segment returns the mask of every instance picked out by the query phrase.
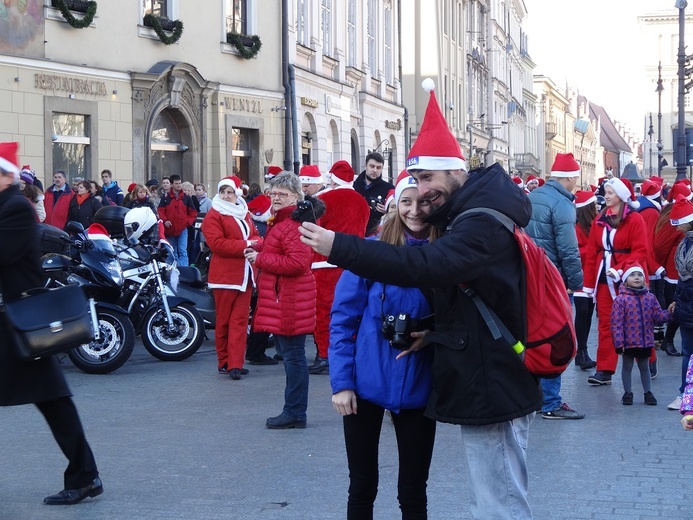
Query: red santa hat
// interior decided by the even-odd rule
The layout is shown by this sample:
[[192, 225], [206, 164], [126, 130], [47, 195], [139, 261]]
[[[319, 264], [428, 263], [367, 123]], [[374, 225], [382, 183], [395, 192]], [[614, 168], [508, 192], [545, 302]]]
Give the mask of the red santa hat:
[[592, 185], [590, 183], [589, 187], [592, 192], [595, 193], [599, 190], [598, 186]]
[[650, 200], [655, 199], [661, 196], [661, 186], [655, 182], [651, 179], [646, 179], [641, 186], [641, 194]]
[[333, 182], [341, 186], [351, 186], [354, 180], [354, 170], [348, 162], [344, 160], [340, 160], [333, 164], [333, 165], [330, 169], [331, 177]]
[[672, 226], [676, 226], [693, 222], [693, 202], [683, 195], [678, 195], [670, 213], [670, 222]]
[[16, 183], [20, 178], [20, 170], [18, 166], [18, 157], [17, 153], [19, 144], [16, 142], [4, 142], [0, 144], [0, 168], [13, 174]]
[[543, 186], [545, 184], [545, 180], [543, 178], [539, 177], [538, 179], [539, 187]]
[[394, 196], [395, 204], [398, 204], [402, 194], [405, 189], [412, 188], [417, 188], [417, 184], [416, 179], [410, 175], [407, 170], [403, 170], [399, 175], [396, 181], [395, 186], [395, 192]]
[[269, 165], [267, 172], [265, 176], [265, 180], [268, 181], [270, 180], [282, 172], [282, 168], [278, 166], [271, 165], [270, 167]]
[[629, 275], [633, 273], [637, 272], [641, 273], [644, 277], [645, 275], [643, 268], [636, 260], [635, 262], [627, 264], [625, 270], [622, 271], [621, 276], [621, 281], [625, 282]]
[[691, 180], [687, 178], [685, 178], [675, 182], [680, 183], [682, 183], [686, 185], [686, 186], [690, 188], [691, 186]]
[[651, 181], [659, 185], [660, 187], [661, 188], [664, 184], [664, 180], [662, 177], [656, 176], [652, 176], [648, 179]]
[[558, 152], [552, 166], [550, 176], [553, 177], [559, 177], [568, 178], [580, 176], [580, 167], [572, 153], [562, 154]]
[[668, 194], [667, 199], [670, 202], [675, 201], [680, 194], [688, 200], [693, 200], [693, 194], [689, 188], [683, 183], [678, 182], [673, 185]]
[[577, 191], [575, 194], [575, 199], [574, 201], [576, 208], [579, 208], [587, 206], [592, 203], [596, 203], [597, 199], [595, 194], [591, 191]]
[[519, 188], [524, 188], [524, 184], [521, 177], [517, 176], [515, 176], [510, 178]]
[[263, 222], [267, 222], [267, 221], [271, 215], [272, 200], [266, 195], [260, 194], [250, 201], [247, 206], [252, 218], [257, 221]]
[[434, 91], [435, 85], [432, 79], [428, 78], [422, 82], [422, 88], [430, 93], [427, 107], [419, 133], [407, 159], [407, 170], [467, 170], [467, 166], [456, 137], [451, 133], [439, 106]]
[[638, 209], [640, 205], [635, 199], [635, 194], [632, 185], [628, 179], [618, 178], [615, 177], [605, 182], [605, 186], [610, 186], [619, 198], [633, 209]]
[[218, 194], [222, 188], [228, 186], [233, 187], [235, 194], [239, 197], [243, 195], [242, 181], [239, 177], [235, 176], [230, 176], [223, 178], [219, 181], [217, 189]]
[[309, 165], [305, 165], [300, 169], [299, 178], [302, 184], [323, 184], [323, 178], [318, 166], [313, 164]]
[[385, 201], [384, 206], [387, 209], [392, 201], [394, 201], [395, 195], [395, 191], [396, 190], [393, 189], [389, 190]]
[[526, 185], [527, 185], [531, 182], [533, 182], [537, 184], [538, 186], [539, 180], [536, 176], [532, 175], [529, 175], [526, 180]]
[[106, 240], [111, 241], [110, 236], [106, 228], [102, 224], [96, 223], [92, 223], [87, 229], [88, 238], [91, 240]]
[[134, 182], [128, 185], [127, 191], [128, 193], [132, 193], [135, 189], [137, 185], [138, 184]]

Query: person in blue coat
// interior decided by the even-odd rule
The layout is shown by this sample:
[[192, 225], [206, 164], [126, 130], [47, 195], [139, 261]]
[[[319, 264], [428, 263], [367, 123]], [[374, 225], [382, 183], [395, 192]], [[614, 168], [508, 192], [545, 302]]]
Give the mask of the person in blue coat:
[[[427, 512], [426, 488], [435, 437], [436, 422], [424, 415], [431, 388], [432, 348], [406, 354], [407, 340], [399, 342], [394, 333], [396, 319], [404, 314], [419, 321], [412, 329], [419, 330], [426, 326], [424, 318], [432, 313], [432, 307], [423, 291], [417, 288], [405, 288], [373, 282], [345, 270], [337, 283], [331, 314], [329, 359], [333, 406], [342, 415], [350, 481], [347, 509], [347, 519], [373, 518], [373, 507], [378, 487], [378, 450], [381, 427], [385, 410], [390, 410], [397, 438], [399, 458], [398, 497], [403, 519], [426, 518]], [[431, 202], [419, 200], [415, 179], [408, 176], [398, 183], [395, 192], [396, 210], [383, 225], [380, 240], [398, 245], [416, 246], [429, 242], [437, 231], [423, 220], [431, 211]]]

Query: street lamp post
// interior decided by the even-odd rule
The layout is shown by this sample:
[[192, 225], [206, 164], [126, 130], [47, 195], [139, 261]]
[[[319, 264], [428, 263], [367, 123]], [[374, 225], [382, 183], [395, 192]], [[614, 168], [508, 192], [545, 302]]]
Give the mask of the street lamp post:
[[653, 145], [652, 147], [653, 141], [653, 137], [654, 132], [652, 120], [652, 115], [650, 112], [649, 119], [650, 123], [648, 133], [649, 163], [649, 174], [651, 178], [653, 174]]
[[687, 0], [676, 0], [675, 7], [679, 9], [679, 33], [678, 64], [678, 131], [676, 152], [676, 181], [686, 179], [686, 145], [685, 122], [685, 66], [686, 60], [684, 31], [685, 33], [685, 9], [687, 6]]
[[586, 118], [577, 119], [574, 123], [574, 130], [581, 134], [580, 155], [580, 190], [584, 189], [583, 175], [584, 167], [583, 162], [584, 156], [584, 140], [590, 123]]
[[658, 65], [658, 78], [656, 91], [658, 95], [658, 125], [657, 136], [658, 162], [657, 175], [661, 177], [662, 166], [663, 152], [663, 148], [661, 136], [662, 114], [661, 106], [661, 102], [663, 87], [661, 71], [662, 71], [661, 60]]

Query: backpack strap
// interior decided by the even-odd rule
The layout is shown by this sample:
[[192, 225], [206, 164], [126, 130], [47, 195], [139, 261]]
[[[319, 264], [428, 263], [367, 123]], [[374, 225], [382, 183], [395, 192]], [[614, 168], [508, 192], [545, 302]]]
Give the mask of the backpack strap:
[[506, 215], [501, 212], [491, 208], [481, 207], [477, 208], [473, 208], [459, 213], [447, 227], [447, 231], [450, 231], [453, 226], [463, 217], [473, 213], [482, 214], [488, 214], [496, 218], [507, 229], [513, 234], [516, 226], [514, 221]]

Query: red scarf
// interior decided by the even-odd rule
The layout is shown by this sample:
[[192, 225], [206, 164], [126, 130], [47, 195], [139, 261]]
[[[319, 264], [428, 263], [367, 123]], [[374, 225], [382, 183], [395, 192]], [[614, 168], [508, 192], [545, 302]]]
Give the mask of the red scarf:
[[86, 193], [84, 194], [76, 194], [77, 203], [81, 206], [86, 199], [91, 195], [90, 193]]

